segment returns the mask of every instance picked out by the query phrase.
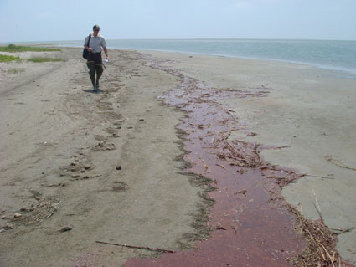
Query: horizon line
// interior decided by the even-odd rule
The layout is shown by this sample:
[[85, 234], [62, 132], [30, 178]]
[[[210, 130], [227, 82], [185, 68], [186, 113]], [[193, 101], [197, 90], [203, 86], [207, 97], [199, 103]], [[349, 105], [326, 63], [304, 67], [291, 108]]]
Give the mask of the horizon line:
[[[104, 38], [107, 40], [297, 40], [320, 41], [356, 41], [356, 39], [334, 39], [312, 38], [279, 38], [281, 37], [276, 38], [272, 38], [250, 37], [187, 37], [165, 38], [158, 37], [146, 38], [142, 38], [134, 37], [132, 38]], [[56, 42], [79, 41], [83, 39], [67, 39], [65, 40], [52, 40], [38, 41], [40, 40], [32, 41], [12, 41], [0, 42], [0, 44], [13, 44], [19, 43], [24, 44], [29, 43], [33, 44], [35, 43]]]

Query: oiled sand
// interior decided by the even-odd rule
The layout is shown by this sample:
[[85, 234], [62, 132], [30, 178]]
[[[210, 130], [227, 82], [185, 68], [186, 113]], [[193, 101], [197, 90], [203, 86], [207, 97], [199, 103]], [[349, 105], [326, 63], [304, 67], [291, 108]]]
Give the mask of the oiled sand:
[[[208, 174], [220, 172], [219, 179], [231, 170], [221, 162], [216, 162], [213, 167], [203, 161], [203, 155], [194, 157], [199, 141], [216, 144], [217, 139], [203, 140], [205, 136], [214, 135], [220, 126], [208, 124], [208, 113], [202, 113], [201, 121], [196, 121], [186, 129], [177, 128], [192, 111], [182, 109], [200, 98], [213, 107], [215, 119], [226, 111], [234, 118], [236, 126], [230, 120], [225, 142], [235, 141], [273, 147], [256, 151], [257, 158], [246, 157], [239, 163], [248, 161], [240, 174], [267, 165], [294, 169], [300, 178], [282, 189], [282, 196], [304, 216], [311, 220], [322, 219], [331, 232], [337, 233], [338, 241], [336, 248], [342, 257], [351, 263], [355, 262], [356, 226], [356, 141], [356, 79], [351, 79], [340, 73], [316, 69], [308, 66], [266, 61], [248, 60], [157, 52], [110, 50], [110, 61], [102, 77], [100, 92], [92, 92], [85, 62], [81, 57], [81, 49], [65, 48], [60, 52], [40, 54], [68, 60], [63, 62], [37, 64], [28, 62], [16, 63], [0, 63], [0, 158], [0, 214], [0, 266], [119, 266], [130, 259], [158, 255], [144, 248], [159, 248], [176, 251], [193, 246], [200, 240], [208, 238], [207, 225], [211, 226], [212, 234], [223, 231], [244, 229], [243, 217], [233, 219], [226, 225], [219, 225], [212, 217], [207, 224], [209, 210], [213, 212], [212, 204], [206, 194], [210, 189], [204, 175], [213, 181], [209, 184], [218, 188], [210, 196], [218, 200], [219, 191], [251, 204], [234, 205], [240, 215], [256, 202], [266, 200], [250, 196], [247, 185], [239, 185], [235, 191]], [[276, 245], [267, 242], [274, 237], [271, 233], [265, 242], [268, 246], [261, 258], [265, 257], [266, 263], [279, 262], [274, 266], [290, 266], [285, 252], [272, 252]], [[170, 92], [183, 87], [194, 86], [184, 95], [175, 95], [175, 103], [169, 103]], [[262, 173], [255, 183], [258, 188], [270, 178]], [[204, 135], [190, 143], [184, 140], [204, 130]], [[115, 244], [126, 244], [137, 248], [98, 244], [96, 241]], [[247, 228], [253, 234], [267, 221]], [[292, 256], [299, 253], [292, 243], [287, 245]], [[191, 94], [196, 88], [208, 91], [199, 95]], [[254, 262], [244, 258], [246, 266], [258, 266]], [[20, 54], [20, 58], [33, 57], [32, 53]], [[234, 91], [245, 92], [245, 97], [230, 92]], [[188, 166], [189, 159], [196, 159], [192, 166]], [[228, 265], [239, 266], [233, 259]]]

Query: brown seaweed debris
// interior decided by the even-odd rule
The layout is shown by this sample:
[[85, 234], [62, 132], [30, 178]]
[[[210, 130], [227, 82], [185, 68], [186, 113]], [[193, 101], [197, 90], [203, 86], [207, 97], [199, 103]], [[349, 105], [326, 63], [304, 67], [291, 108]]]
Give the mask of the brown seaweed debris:
[[293, 258], [291, 258], [291, 262], [296, 266], [307, 267], [312, 267], [316, 266], [321, 267], [330, 267], [353, 266], [343, 260], [336, 249], [337, 239], [337, 234], [332, 233], [325, 225], [322, 219], [314, 220], [314, 221], [304, 218], [298, 210], [290, 205], [290, 212], [294, 214], [298, 219], [298, 223], [297, 227], [301, 230], [304, 236], [308, 242], [308, 247], [304, 249], [303, 253]]
[[316, 206], [320, 219], [316, 220], [311, 220], [302, 216], [302, 205], [298, 206], [300, 210], [288, 203], [286, 201], [281, 195], [282, 188], [290, 183], [296, 182], [300, 178], [307, 176], [306, 174], [300, 174], [292, 169], [283, 168], [276, 166], [271, 166], [263, 169], [264, 175], [267, 178], [275, 181], [271, 186], [270, 190], [271, 197], [270, 201], [274, 201], [278, 200], [283, 202], [289, 213], [294, 215], [296, 219], [295, 226], [296, 230], [301, 233], [307, 242], [307, 245], [300, 254], [289, 259], [294, 266], [303, 267], [340, 267], [353, 266], [341, 258], [341, 257], [336, 248], [338, 240], [336, 233], [331, 232], [329, 228], [325, 225], [321, 211], [316, 197], [315, 195]]

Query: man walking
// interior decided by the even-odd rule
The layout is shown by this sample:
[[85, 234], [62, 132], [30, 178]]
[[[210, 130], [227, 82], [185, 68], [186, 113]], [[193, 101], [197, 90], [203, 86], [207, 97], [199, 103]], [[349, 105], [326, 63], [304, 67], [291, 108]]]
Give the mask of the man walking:
[[[95, 90], [99, 89], [99, 80], [103, 72], [102, 60], [101, 53], [101, 49], [102, 47], [106, 55], [106, 59], [108, 60], [108, 54], [106, 46], [106, 41], [104, 37], [99, 34], [100, 29], [99, 25], [95, 24], [93, 28], [93, 33], [85, 38], [84, 46], [89, 52], [87, 60], [87, 64], [89, 71], [92, 84]], [[96, 78], [95, 76], [96, 73]]]

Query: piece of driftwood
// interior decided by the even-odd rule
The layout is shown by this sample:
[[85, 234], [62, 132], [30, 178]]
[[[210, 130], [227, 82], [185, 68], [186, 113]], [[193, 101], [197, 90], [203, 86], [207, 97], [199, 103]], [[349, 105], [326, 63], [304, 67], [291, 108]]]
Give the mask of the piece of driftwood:
[[329, 162], [330, 162], [339, 167], [348, 169], [356, 171], [356, 167], [350, 166], [347, 165], [347, 164], [340, 160], [335, 159], [331, 156], [325, 156], [325, 159]]
[[152, 251], [164, 253], [175, 253], [175, 251], [171, 250], [156, 248], [145, 247], [139, 246], [129, 245], [125, 244], [111, 243], [99, 241], [96, 241], [96, 243], [100, 244], [111, 245], [124, 247], [128, 248], [137, 249], [142, 249]]

